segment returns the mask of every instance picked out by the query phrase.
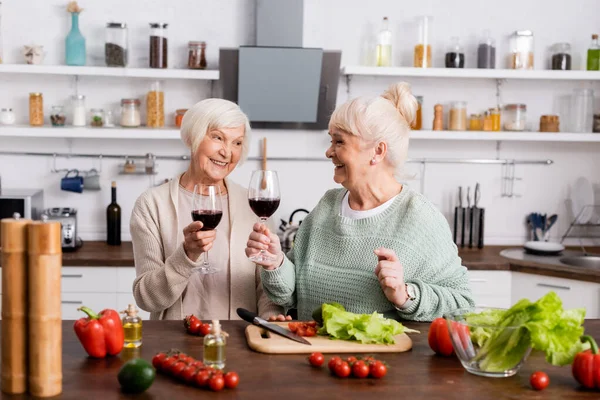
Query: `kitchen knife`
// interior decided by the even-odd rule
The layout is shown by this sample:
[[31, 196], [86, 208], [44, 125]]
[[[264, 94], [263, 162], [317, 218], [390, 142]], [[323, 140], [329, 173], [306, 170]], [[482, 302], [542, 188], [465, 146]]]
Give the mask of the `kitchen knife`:
[[461, 229], [459, 224], [462, 219], [462, 187], [458, 186], [458, 204], [455, 208], [454, 213], [454, 241], [457, 246], [460, 244], [459, 239]]
[[478, 207], [480, 199], [480, 186], [477, 182], [475, 189], [474, 197], [473, 216], [472, 215], [473, 221], [473, 240], [476, 241], [477, 248], [483, 248], [484, 224], [484, 220], [485, 210]]
[[287, 338], [303, 344], [311, 345], [312, 344], [302, 337], [284, 328], [260, 318], [257, 314], [242, 308], [237, 308], [237, 312], [238, 316], [244, 320], [253, 324], [264, 328]]
[[[468, 247], [471, 248], [473, 247], [474, 227], [475, 207], [476, 209], [475, 203], [471, 208], [470, 204], [469, 191], [468, 192], [468, 200], [469, 210], [468, 208], [469, 216], [469, 240]], [[478, 184], [477, 183], [474, 193], [474, 197], [476, 197], [477, 186]]]

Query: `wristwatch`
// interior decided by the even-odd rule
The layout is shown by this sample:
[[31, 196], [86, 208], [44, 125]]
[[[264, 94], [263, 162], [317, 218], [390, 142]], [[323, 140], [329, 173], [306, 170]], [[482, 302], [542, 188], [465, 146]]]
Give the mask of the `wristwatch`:
[[408, 297], [406, 301], [403, 305], [399, 307], [395, 306], [395, 308], [399, 311], [403, 311], [411, 307], [413, 303], [416, 298], [416, 294], [413, 286], [405, 283], [406, 290]]

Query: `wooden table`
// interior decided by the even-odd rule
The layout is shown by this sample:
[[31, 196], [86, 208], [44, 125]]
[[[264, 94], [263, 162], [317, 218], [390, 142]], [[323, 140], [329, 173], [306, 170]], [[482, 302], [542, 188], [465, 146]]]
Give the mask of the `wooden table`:
[[[64, 321], [63, 326], [63, 392], [59, 399], [165, 399], [169, 400], [193, 398], [262, 399], [376, 399], [380, 400], [393, 399], [458, 399], [462, 400], [477, 399], [599, 399], [600, 393], [582, 389], [572, 377], [570, 367], [550, 367], [540, 354], [533, 354], [517, 375], [509, 378], [484, 378], [467, 373], [456, 358], [436, 357], [427, 345], [427, 323], [405, 323], [409, 327], [420, 330], [420, 334], [411, 334], [414, 344], [412, 351], [395, 354], [380, 354], [376, 357], [387, 362], [390, 368], [387, 376], [380, 380], [368, 379], [341, 379], [330, 376], [325, 365], [322, 369], [310, 368], [304, 355], [266, 355], [253, 352], [246, 345], [244, 330], [247, 324], [241, 321], [227, 321], [222, 324], [230, 336], [227, 349], [227, 369], [238, 371], [241, 383], [237, 389], [216, 393], [183, 385], [168, 377], [158, 374], [154, 383], [145, 393], [135, 396], [121, 394], [116, 376], [124, 361], [136, 354], [124, 351], [117, 357], [99, 360], [89, 359], [72, 330], [73, 321]], [[202, 356], [202, 338], [187, 335], [180, 321], [146, 321], [144, 325], [143, 345], [139, 352], [140, 357], [150, 360], [156, 352], [177, 348], [197, 358]], [[531, 389], [528, 382], [529, 375], [536, 370], [544, 370], [551, 378], [550, 386], [540, 393]], [[587, 320], [586, 332], [600, 339], [600, 320]], [[2, 395], [3, 399], [26, 399], [31, 397]]]

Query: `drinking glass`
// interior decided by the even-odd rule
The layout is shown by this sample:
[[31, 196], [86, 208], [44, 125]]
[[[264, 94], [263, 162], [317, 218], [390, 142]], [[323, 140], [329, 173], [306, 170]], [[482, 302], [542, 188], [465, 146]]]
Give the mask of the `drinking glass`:
[[[208, 185], [200, 184], [194, 186], [192, 201], [192, 210], [191, 214], [194, 221], [199, 221], [203, 223], [202, 231], [214, 230], [220, 222], [222, 218], [221, 190], [218, 185]], [[199, 267], [193, 268], [193, 272], [198, 272], [204, 274], [210, 274], [219, 271], [209, 265], [208, 256], [208, 251], [205, 251], [203, 264]]]
[[[254, 213], [260, 218], [261, 223], [265, 224], [269, 217], [271, 217], [278, 208], [280, 203], [280, 191], [278, 177], [276, 171], [264, 170], [257, 170], [252, 173], [249, 189], [249, 204]], [[263, 249], [257, 254], [248, 258], [255, 262], [272, 260]]]

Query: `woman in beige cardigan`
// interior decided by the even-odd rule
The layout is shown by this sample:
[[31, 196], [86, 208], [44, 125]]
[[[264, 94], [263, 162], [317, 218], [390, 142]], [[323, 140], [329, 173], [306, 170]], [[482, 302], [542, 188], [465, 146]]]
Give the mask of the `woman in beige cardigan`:
[[[237, 319], [236, 308], [242, 307], [255, 312], [265, 318], [282, 313], [282, 309], [271, 302], [263, 291], [258, 268], [245, 256], [244, 249], [247, 237], [256, 219], [249, 206], [246, 189], [226, 178], [246, 156], [248, 151], [250, 126], [247, 117], [236, 104], [222, 99], [206, 99], [191, 107], [184, 116], [181, 129], [182, 140], [191, 151], [191, 161], [186, 172], [158, 187], [148, 189], [137, 200], [133, 209], [130, 224], [137, 277], [133, 284], [133, 292], [138, 307], [151, 313], [151, 319], [180, 319], [192, 313], [202, 319]], [[222, 193], [223, 217], [216, 230], [201, 231], [202, 223], [191, 220], [193, 188], [199, 183], [219, 185]], [[204, 252], [209, 251], [209, 263], [219, 271], [212, 274], [194, 273], [191, 269], [201, 265]]]

